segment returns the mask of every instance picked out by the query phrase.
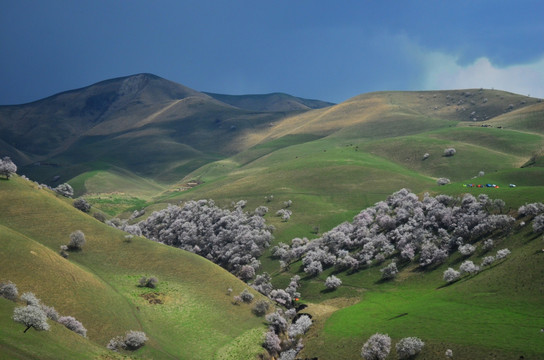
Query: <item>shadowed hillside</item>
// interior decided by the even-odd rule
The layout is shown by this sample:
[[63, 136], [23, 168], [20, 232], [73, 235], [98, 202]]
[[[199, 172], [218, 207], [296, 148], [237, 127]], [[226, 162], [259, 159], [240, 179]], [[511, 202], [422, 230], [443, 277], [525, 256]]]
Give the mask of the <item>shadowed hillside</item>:
[[262, 112], [243, 110], [218, 101], [207, 95], [150, 74], [141, 74], [104, 81], [81, 89], [69, 91], [29, 104], [0, 107], [0, 152], [13, 158], [25, 173], [42, 182], [51, 183], [53, 178], [64, 181], [88, 171], [105, 170], [112, 165], [164, 182], [170, 182], [181, 177], [208, 162], [234, 154], [242, 149], [240, 140], [247, 131], [253, 132], [284, 116], [282, 112]]
[[331, 106], [335, 104], [328, 102], [301, 98], [282, 93], [276, 93], [257, 95], [229, 95], [210, 93], [204, 93], [218, 100], [239, 108], [254, 111], [270, 112], [283, 111], [295, 111], [315, 109]]

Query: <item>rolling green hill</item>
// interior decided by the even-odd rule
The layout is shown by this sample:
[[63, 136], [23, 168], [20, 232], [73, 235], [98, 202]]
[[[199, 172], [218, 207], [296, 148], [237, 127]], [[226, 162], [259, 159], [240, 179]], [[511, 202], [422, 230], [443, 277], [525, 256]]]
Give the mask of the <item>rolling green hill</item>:
[[[48, 180], [58, 174], [99, 209], [112, 216], [127, 217], [135, 209], [147, 208], [147, 214], [170, 203], [210, 198], [223, 207], [245, 198], [249, 210], [265, 204], [269, 209], [266, 221], [276, 226], [274, 245], [298, 237], [315, 238], [403, 187], [421, 196], [426, 192], [459, 196], [468, 193], [506, 200], [505, 212], [515, 215], [518, 207], [528, 202], [544, 201], [544, 108], [540, 100], [491, 89], [413, 92], [381, 92], [360, 95], [335, 106], [303, 111], [287, 111], [301, 106], [276, 107], [275, 96], [235, 97], [165, 91], [169, 99], [155, 104], [152, 94], [142, 95], [114, 117], [96, 117], [98, 124], [50, 153], [38, 166], [30, 163], [41, 157], [3, 138], [2, 150], [26, 162], [20, 172]], [[249, 315], [249, 308], [233, 306], [225, 293], [226, 283], [239, 292], [245, 285], [220, 269], [196, 256], [140, 239], [125, 244], [122, 234], [73, 209], [67, 201], [20, 179], [0, 182], [0, 198], [10, 206], [0, 216], [0, 237], [10, 245], [2, 260], [19, 259], [31, 269], [50, 269], [56, 282], [48, 285], [49, 270], [40, 271], [38, 285], [16, 266], [5, 272], [22, 290], [32, 289], [48, 304], [79, 319], [89, 328], [89, 340], [80, 341], [96, 359], [109, 339], [130, 327], [152, 333], [150, 343], [136, 353], [143, 357], [221, 358], [241, 349], [252, 356], [258, 353], [263, 321]], [[293, 274], [303, 275], [302, 298], [314, 320], [300, 357], [327, 359], [358, 359], [362, 345], [375, 332], [388, 332], [395, 341], [406, 336], [420, 336], [427, 344], [418, 359], [442, 359], [447, 348], [454, 350], [454, 359], [482, 359], [541, 358], [543, 289], [542, 240], [518, 219], [510, 234], [496, 238], [497, 246], [511, 248], [511, 256], [476, 275], [445, 287], [441, 276], [446, 267], [458, 267], [462, 259], [457, 254], [438, 267], [425, 272], [405, 263], [395, 281], [382, 282], [377, 265], [353, 274], [335, 273], [345, 283], [335, 292], [324, 291], [324, 280], [334, 272], [329, 269], [316, 278], [304, 277], [300, 262], [283, 271], [267, 251], [261, 258], [261, 270], [272, 274], [274, 286], [285, 287]], [[159, 276], [162, 305], [151, 305], [140, 297], [142, 290], [134, 285], [142, 274]], [[89, 235], [87, 248], [65, 260], [55, 253], [77, 227]], [[60, 284], [68, 271], [79, 280], [69, 290], [91, 304], [83, 311], [59, 294], [47, 291]], [[108, 314], [93, 294], [103, 293], [113, 312], [129, 309], [111, 328], [104, 328]], [[290, 199], [292, 215], [288, 223], [273, 215]], [[8, 337], [1, 345], [23, 357], [24, 352]], [[48, 263], [32, 261], [34, 253], [47, 255]], [[485, 254], [479, 250], [469, 258], [478, 264]], [[181, 324], [204, 327], [193, 335]], [[465, 187], [470, 184], [498, 184], [497, 188]], [[437, 186], [437, 178], [450, 178], [450, 185]], [[444, 148], [456, 148], [455, 156], [444, 156]], [[6, 313], [12, 312], [12, 303], [0, 303]], [[96, 310], [101, 315], [94, 321], [90, 314]], [[39, 340], [29, 352], [38, 353]], [[176, 345], [177, 337], [183, 338], [182, 346]], [[0, 121], [8, 109], [0, 109]], [[47, 148], [56, 142], [46, 138]], [[59, 342], [58, 347], [66, 348], [68, 343]], [[152, 88], [142, 87], [141, 95]]]
[[[248, 305], [232, 305], [232, 296], [225, 294], [229, 286], [238, 294], [246, 287], [242, 282], [221, 268], [198, 256], [141, 238], [135, 238], [130, 242], [124, 241], [124, 233], [109, 227], [74, 208], [71, 203], [47, 190], [39, 190], [34, 183], [16, 177], [0, 183], [0, 201], [8, 205], [0, 215], [0, 241], [3, 245], [0, 254], [0, 281], [12, 280], [18, 287], [20, 293], [31, 291], [46, 304], [54, 307], [63, 315], [75, 316], [87, 329], [87, 339], [80, 338], [58, 325], [54, 325], [51, 333], [30, 331], [25, 334], [11, 319], [14, 304], [2, 299], [0, 305], [0, 349], [1, 359], [26, 358], [73, 358], [73, 353], [81, 353], [90, 358], [113, 358], [113, 354], [104, 348], [110, 339], [129, 330], [145, 331], [149, 338], [147, 344], [132, 354], [138, 358], [229, 359], [252, 358], [262, 351], [260, 344], [264, 327], [261, 319], [254, 316]], [[87, 242], [82, 251], [72, 252], [66, 260], [58, 254], [59, 246], [68, 242], [70, 233], [79, 229], [85, 233]], [[157, 276], [160, 284], [156, 289], [139, 288], [137, 284], [140, 276]], [[152, 298], [158, 298], [162, 303], [153, 305]]]

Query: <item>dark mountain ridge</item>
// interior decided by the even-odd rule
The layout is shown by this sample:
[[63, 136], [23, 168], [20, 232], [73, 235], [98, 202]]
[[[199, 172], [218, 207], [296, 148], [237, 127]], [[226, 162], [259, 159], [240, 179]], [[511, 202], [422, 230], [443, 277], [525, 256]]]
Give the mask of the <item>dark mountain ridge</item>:
[[[0, 152], [11, 157], [23, 168], [37, 162], [56, 164], [62, 178], [67, 180], [82, 170], [67, 171], [68, 166], [84, 163], [107, 163], [122, 167], [146, 176], [157, 177], [161, 173], [176, 173], [175, 177], [186, 174], [185, 165], [194, 162], [188, 169], [239, 151], [240, 139], [247, 130], [265, 126], [295, 110], [309, 110], [282, 104], [297, 98], [285, 95], [286, 100], [277, 100], [273, 111], [263, 111], [236, 107], [184, 86], [151, 74], [139, 74], [104, 81], [85, 87], [60, 93], [38, 101], [20, 105], [0, 106]], [[45, 182], [51, 177], [48, 170], [42, 175], [42, 169], [32, 167], [24, 169], [39, 180]], [[95, 165], [85, 167], [91, 170]], [[158, 169], [160, 163], [162, 170]]]
[[206, 94], [218, 100], [239, 108], [254, 111], [269, 111], [273, 112], [278, 111], [304, 111], [312, 109], [317, 109], [331, 106], [336, 104], [320, 100], [306, 99], [283, 93], [257, 94], [241, 95], [229, 95], [204, 92]]

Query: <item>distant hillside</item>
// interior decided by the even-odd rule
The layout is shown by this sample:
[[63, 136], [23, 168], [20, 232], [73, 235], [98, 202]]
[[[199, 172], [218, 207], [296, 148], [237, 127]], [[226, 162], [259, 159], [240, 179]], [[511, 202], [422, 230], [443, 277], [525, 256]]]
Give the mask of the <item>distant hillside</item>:
[[[544, 168], [538, 167], [544, 145], [544, 134], [539, 130], [544, 122], [542, 103], [536, 99], [500, 91], [472, 90], [413, 92], [383, 92], [360, 95], [338, 105], [289, 116], [250, 134], [245, 139], [247, 149], [231, 157], [207, 164], [191, 173], [159, 201], [175, 201], [191, 199], [211, 198], [226, 203], [247, 198], [249, 207], [261, 205], [265, 195], [274, 195], [276, 200], [270, 204], [271, 212], [279, 210], [282, 202], [292, 199], [298, 214], [292, 224], [277, 223], [277, 238], [282, 238], [284, 229], [286, 235], [310, 236], [314, 227], [326, 228], [335, 225], [335, 221], [350, 219], [358, 209], [371, 205], [400, 188], [406, 187], [417, 193], [441, 191], [463, 192], [462, 182], [496, 182], [506, 188], [510, 182], [518, 185], [515, 193], [506, 189], [489, 193], [502, 196], [516, 207], [532, 199], [544, 189], [542, 179]], [[438, 188], [435, 181], [443, 176], [458, 184]], [[189, 180], [198, 180], [200, 185], [185, 191], [179, 191]], [[445, 158], [443, 150], [450, 147], [457, 149], [455, 156]], [[534, 158], [532, 167], [520, 168]], [[474, 179], [483, 170], [485, 177]], [[426, 152], [430, 156], [424, 160]]]
[[172, 182], [208, 162], [228, 156], [242, 150], [240, 140], [249, 132], [253, 132], [285, 116], [285, 112], [259, 112], [236, 108], [197, 91], [150, 74], [140, 74], [105, 81], [80, 89], [68, 91], [28, 104], [0, 107], [0, 153], [12, 157], [19, 165], [22, 172], [37, 180], [51, 184], [53, 178], [64, 181], [88, 171], [106, 170], [111, 166], [119, 167], [145, 177], [157, 179], [163, 182]]
[[287, 111], [297, 111], [324, 108], [334, 105], [333, 103], [317, 100], [306, 99], [297, 97], [282, 93], [277, 93], [254, 95], [229, 95], [210, 93], [206, 92], [204, 93], [220, 101], [245, 110], [268, 112]]

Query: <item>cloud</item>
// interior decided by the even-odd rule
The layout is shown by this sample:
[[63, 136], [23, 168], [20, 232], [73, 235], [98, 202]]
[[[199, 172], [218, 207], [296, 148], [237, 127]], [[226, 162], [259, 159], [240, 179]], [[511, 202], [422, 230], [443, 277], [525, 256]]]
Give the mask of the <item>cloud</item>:
[[459, 57], [438, 52], [428, 52], [424, 57], [423, 81], [422, 88], [429, 90], [459, 89], [472, 88], [492, 88], [535, 97], [544, 98], [544, 56], [535, 62], [501, 67], [496, 66], [486, 57], [482, 57], [467, 65], [459, 65]]

